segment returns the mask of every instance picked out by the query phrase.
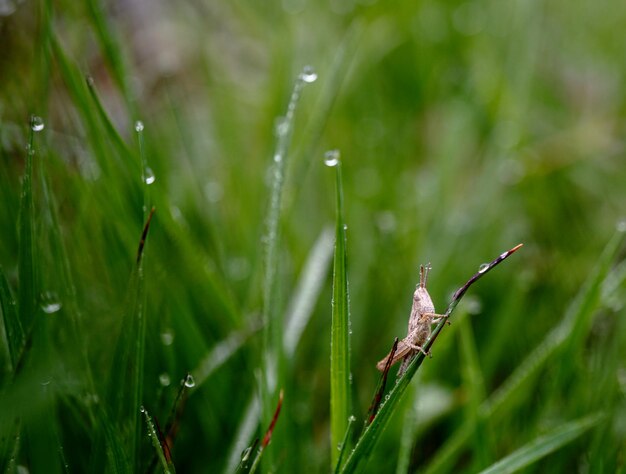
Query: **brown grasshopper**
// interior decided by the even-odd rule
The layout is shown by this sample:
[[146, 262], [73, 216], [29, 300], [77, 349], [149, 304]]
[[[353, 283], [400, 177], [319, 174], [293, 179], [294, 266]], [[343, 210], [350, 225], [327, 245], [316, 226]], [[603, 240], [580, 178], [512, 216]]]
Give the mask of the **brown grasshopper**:
[[430, 353], [424, 350], [423, 346], [431, 335], [431, 326], [439, 322], [447, 316], [436, 313], [432, 300], [426, 288], [426, 282], [430, 266], [420, 265], [420, 281], [416, 288], [413, 297], [413, 303], [409, 320], [407, 336], [398, 343], [395, 353], [390, 352], [387, 356], [377, 363], [376, 367], [380, 371], [384, 371], [388, 359], [392, 356], [391, 365], [403, 359], [403, 361], [398, 373], [398, 376], [404, 373], [414, 354], [418, 351], [430, 356]]

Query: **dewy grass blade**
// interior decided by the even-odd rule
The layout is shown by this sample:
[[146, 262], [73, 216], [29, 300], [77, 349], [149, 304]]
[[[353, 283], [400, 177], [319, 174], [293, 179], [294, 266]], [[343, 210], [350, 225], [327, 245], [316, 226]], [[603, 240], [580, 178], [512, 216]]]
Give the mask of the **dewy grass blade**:
[[325, 157], [326, 165], [334, 168], [336, 172], [336, 224], [335, 247], [333, 266], [333, 288], [331, 332], [330, 393], [331, 439], [331, 466], [337, 466], [341, 449], [341, 443], [346, 432], [351, 414], [350, 349], [350, 329], [349, 296], [347, 273], [347, 239], [343, 200], [343, 189], [339, 151], [328, 151]]
[[[424, 360], [423, 352], [418, 352], [406, 369], [405, 373], [400, 377], [385, 399], [372, 423], [364, 431], [343, 468], [342, 473], [351, 473], [356, 472], [363, 467], [364, 463], [371, 452], [375, 444], [405, 392], [413, 376]], [[468, 280], [453, 296], [444, 315], [445, 316], [435, 328], [424, 346], [425, 352], [429, 351], [447, 320], [471, 285], [520, 248], [521, 244], [503, 253], [489, 264], [482, 266], [477, 273]]]
[[572, 441], [600, 422], [604, 417], [600, 414], [595, 414], [562, 425], [554, 429], [548, 433], [535, 439], [481, 472], [481, 474], [507, 474], [516, 472], [534, 463]]
[[[496, 391], [480, 406], [479, 416], [484, 419], [488, 419], [508, 405], [514, 400], [516, 394], [522, 390], [534, 380], [534, 376], [558, 350], [567, 340], [574, 329], [577, 321], [586, 318], [597, 309], [598, 301], [597, 296], [603, 283], [608, 276], [611, 265], [614, 261], [618, 251], [622, 247], [626, 234], [619, 228], [616, 233], [607, 244], [597, 263], [571, 304], [568, 308], [560, 324], [551, 331], [545, 337]], [[463, 447], [469, 440], [473, 432], [469, 424], [465, 422], [446, 443], [433, 459], [426, 472], [431, 473], [448, 472]]]
[[297, 78], [288, 105], [286, 115], [277, 121], [276, 128], [277, 144], [273, 158], [269, 205], [264, 238], [265, 250], [263, 276], [263, 349], [262, 366], [263, 378], [261, 384], [262, 417], [264, 422], [269, 422], [272, 410], [271, 403], [277, 384], [278, 371], [277, 367], [283, 344], [282, 339], [283, 325], [276, 308], [275, 296], [276, 292], [276, 275], [278, 266], [279, 228], [287, 155], [291, 140], [296, 109], [303, 87], [308, 83], [314, 82], [317, 76], [308, 66]]
[[38, 280], [36, 260], [36, 250], [34, 243], [35, 216], [33, 194], [33, 161], [35, 153], [35, 133], [43, 129], [43, 123], [38, 117], [32, 116], [30, 123], [29, 141], [27, 147], [26, 164], [22, 187], [19, 220], [19, 249], [18, 266], [19, 278], [18, 309], [20, 320], [26, 334], [30, 333], [37, 313], [38, 293]]
[[141, 405], [140, 411], [143, 415], [151, 442], [154, 448], [164, 473], [168, 474], [175, 473], [175, 469], [170, 457], [169, 452], [165, 453], [167, 448], [162, 445], [162, 441], [151, 417], [145, 408]]

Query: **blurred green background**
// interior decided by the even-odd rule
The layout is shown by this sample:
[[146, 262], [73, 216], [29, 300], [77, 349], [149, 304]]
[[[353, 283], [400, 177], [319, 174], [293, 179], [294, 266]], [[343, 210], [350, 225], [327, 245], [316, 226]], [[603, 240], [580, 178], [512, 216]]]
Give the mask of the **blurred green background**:
[[[353, 410], [360, 427], [379, 378], [374, 364], [387, 353], [395, 335], [403, 338], [420, 263], [432, 263], [428, 291], [441, 312], [451, 296], [480, 266], [521, 241], [526, 246], [472, 289], [433, 349], [369, 460], [365, 472], [477, 472], [561, 423], [602, 411], [606, 419], [588, 433], [528, 468], [525, 472], [614, 472], [624, 466], [626, 423], [626, 343], [624, 270], [620, 246], [608, 258], [614, 267], [592, 293], [575, 300], [626, 213], [625, 159], [626, 3], [614, 1], [306, 1], [33, 1], [1, 0], [0, 4], [0, 263], [15, 296], [20, 292], [18, 211], [32, 115], [41, 116], [46, 127], [35, 135], [33, 189], [37, 314], [24, 370], [12, 370], [8, 349], [2, 351], [1, 440], [11, 453], [8, 469], [28, 468], [32, 472], [84, 472], [110, 469], [93, 463], [105, 429], [87, 415], [115, 389], [115, 344], [124, 335], [123, 316], [129, 307], [129, 283], [145, 216], [143, 202], [157, 208], [145, 249], [144, 274], [146, 330], [142, 404], [160, 420], [166, 419], [182, 380], [189, 371], [197, 379], [181, 415], [172, 457], [179, 472], [233, 472], [242, 449], [263, 433], [271, 413], [261, 413], [257, 397], [262, 383], [264, 246], [276, 136], [296, 79], [305, 66], [312, 66], [319, 78], [302, 88], [287, 156], [279, 228], [274, 327], [281, 329], [302, 302], [296, 291], [316, 242], [319, 292], [311, 291], [301, 336], [280, 354], [278, 383], [285, 388], [283, 408], [264, 468], [268, 472], [329, 472], [329, 387], [332, 227], [335, 219], [334, 174], [322, 161], [326, 149], [341, 150], [348, 237]], [[529, 371], [521, 364], [564, 318], [569, 307], [583, 312], [569, 336]], [[524, 381], [495, 415], [480, 418], [478, 408], [518, 369]], [[142, 185], [140, 137], [145, 161], [156, 179], [148, 186]], [[147, 469], [152, 453], [146, 436], [139, 465]], [[135, 130], [137, 120], [145, 126], [141, 137]], [[23, 420], [16, 432], [13, 417]]]

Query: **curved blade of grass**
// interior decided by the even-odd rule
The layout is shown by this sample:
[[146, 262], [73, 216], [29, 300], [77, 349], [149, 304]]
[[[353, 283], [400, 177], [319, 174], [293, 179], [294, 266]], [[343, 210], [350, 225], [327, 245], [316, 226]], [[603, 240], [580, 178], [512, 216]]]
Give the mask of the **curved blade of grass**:
[[[424, 360], [423, 352], [418, 352], [410, 363], [405, 372], [396, 382], [395, 386], [391, 390], [380, 407], [377, 415], [369, 426], [367, 426], [343, 468], [342, 473], [350, 473], [357, 472], [364, 464], [375, 444], [402, 398], [413, 376]], [[473, 276], [454, 294], [442, 319], [433, 331], [431, 336], [424, 345], [425, 352], [429, 351], [441, 331], [447, 320], [471, 285], [520, 248], [521, 244], [503, 253], [489, 264], [483, 267]]]
[[[608, 277], [610, 268], [615, 259], [618, 250], [622, 247], [626, 234], [619, 229], [607, 244], [596, 264], [567, 310], [561, 322], [551, 331], [544, 338], [499, 388], [480, 406], [479, 414], [482, 419], [488, 419], [514, 401], [516, 394], [531, 384], [536, 374], [567, 340], [576, 325], [576, 321], [586, 318], [597, 310], [599, 303], [598, 296], [603, 283]], [[460, 452], [472, 436], [473, 430], [468, 420], [452, 435], [432, 460], [426, 471], [428, 473], [449, 472]]]
[[296, 286], [293, 297], [286, 312], [287, 316], [284, 338], [284, 347], [287, 358], [291, 358], [294, 354], [302, 334], [308, 323], [321, 290], [328, 271], [333, 250], [333, 234], [331, 229], [324, 229], [315, 243], [309, 255], [299, 280]]
[[350, 350], [350, 330], [349, 297], [347, 274], [347, 252], [346, 248], [347, 240], [343, 200], [343, 188], [339, 153], [336, 151], [327, 153], [327, 163], [333, 163], [336, 170], [336, 223], [335, 248], [333, 266], [333, 288], [331, 336], [330, 386], [331, 446], [331, 466], [336, 466], [338, 462], [340, 453], [339, 447], [348, 427], [349, 419], [351, 415]]
[[562, 425], [554, 429], [548, 433], [535, 439], [481, 472], [481, 474], [509, 474], [515, 472], [528, 466], [560, 448], [583, 434], [588, 430], [599, 423], [604, 417], [602, 414], [594, 414]]
[[262, 364], [263, 378], [261, 385], [262, 418], [264, 422], [270, 422], [269, 417], [272, 412], [271, 401], [276, 390], [278, 373], [277, 365], [280, 361], [280, 355], [283, 345], [282, 339], [283, 325], [276, 305], [276, 276], [278, 265], [279, 227], [287, 154], [291, 142], [296, 108], [304, 86], [314, 80], [312, 71], [303, 71], [297, 78], [290, 98], [285, 117], [278, 121], [276, 128], [277, 142], [272, 165], [272, 177], [268, 213], [266, 221], [266, 232], [264, 238], [265, 248], [263, 276], [263, 360]]
[[129, 108], [133, 116], [133, 102], [128, 84], [125, 62], [122, 53], [123, 49], [119, 47], [118, 41], [108, 23], [102, 6], [98, 0], [89, 0], [85, 2], [87, 7], [88, 15], [95, 30], [99, 41], [102, 47], [102, 51], [111, 70], [113, 78], [122, 92]]

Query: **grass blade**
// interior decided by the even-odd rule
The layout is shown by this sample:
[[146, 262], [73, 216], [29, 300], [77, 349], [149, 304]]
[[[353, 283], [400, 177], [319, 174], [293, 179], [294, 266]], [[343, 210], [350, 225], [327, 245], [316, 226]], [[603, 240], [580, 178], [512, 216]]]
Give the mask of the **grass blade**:
[[507, 474], [515, 472], [530, 465], [572, 441], [597, 424], [604, 418], [602, 414], [594, 414], [562, 425], [545, 435], [539, 437], [507, 456], [481, 472], [481, 474]]
[[175, 468], [171, 460], [171, 456], [167, 447], [162, 445], [164, 442], [156, 428], [152, 419], [147, 410], [142, 406], [139, 411], [143, 414], [148, 431], [148, 434], [164, 473], [168, 474], [175, 473]]
[[3, 322], [7, 340], [12, 371], [15, 371], [22, 350], [24, 346], [25, 336], [16, 306], [16, 303], [2, 267], [0, 267], [0, 309], [2, 310]]
[[333, 265], [333, 296], [331, 334], [330, 388], [331, 442], [331, 465], [336, 466], [339, 460], [340, 450], [338, 449], [348, 428], [349, 419], [351, 415], [350, 348], [350, 330], [349, 297], [347, 274], [347, 240], [343, 200], [343, 188], [341, 170], [341, 163], [338, 150], [326, 153], [326, 163], [333, 166], [336, 171], [336, 222], [335, 249]]
[[[348, 459], [342, 471], [345, 474], [357, 472], [372, 451], [375, 444], [402, 398], [412, 378], [424, 360], [423, 352], [418, 352], [410, 363], [405, 372], [396, 382], [380, 407], [377, 415], [370, 425], [366, 427], [352, 453]], [[445, 313], [445, 317], [434, 329], [431, 336], [424, 345], [425, 352], [429, 351], [445, 324], [447, 319], [454, 310], [470, 286], [521, 247], [521, 244], [503, 253], [488, 265], [484, 266], [461, 287], [453, 296]]]
[[[483, 419], [488, 419], [516, 400], [516, 395], [529, 386], [538, 372], [555, 354], [565, 343], [574, 329], [577, 325], [576, 321], [586, 318], [597, 310], [599, 302], [598, 295], [603, 283], [609, 275], [610, 267], [623, 243], [625, 235], [623, 231], [619, 229], [607, 244], [596, 264], [567, 310], [561, 322], [544, 338], [507, 379], [480, 407], [479, 416]], [[452, 465], [462, 449], [470, 438], [473, 431], [468, 419], [439, 451], [433, 459], [426, 472], [431, 473], [446, 472], [450, 470]]]
[[309, 255], [295, 290], [294, 295], [287, 310], [287, 314], [284, 341], [285, 353], [288, 359], [293, 356], [302, 334], [308, 323], [313, 311], [315, 303], [318, 298], [330, 264], [333, 248], [333, 232], [329, 229], [325, 229], [321, 233]]
[[253, 395], [242, 417], [233, 442], [223, 474], [229, 474], [236, 470], [238, 465], [242, 462], [242, 454], [248, 444], [248, 440], [251, 439], [258, 425], [260, 410], [260, 404], [257, 396]]
[[37, 311], [38, 292], [37, 288], [38, 284], [36, 259], [34, 243], [35, 217], [32, 181], [33, 183], [33, 160], [35, 152], [34, 143], [35, 130], [39, 127], [39, 117], [32, 116], [30, 124], [30, 129], [27, 150], [25, 173], [23, 178], [19, 220], [19, 254], [18, 261], [19, 283], [18, 301], [19, 317], [26, 334], [30, 334]]
[[261, 394], [262, 414], [264, 422], [269, 422], [269, 417], [272, 411], [271, 402], [276, 389], [278, 372], [277, 365], [280, 360], [280, 352], [283, 346], [282, 338], [283, 328], [275, 300], [276, 288], [276, 275], [278, 267], [279, 229], [287, 155], [291, 141], [295, 116], [295, 111], [300, 98], [302, 89], [306, 84], [314, 81], [317, 76], [306, 68], [297, 78], [288, 105], [286, 115], [277, 122], [276, 130], [277, 142], [272, 165], [272, 176], [268, 214], [266, 221], [266, 233], [264, 237], [265, 249], [263, 276], [263, 360], [262, 365], [263, 377]]

